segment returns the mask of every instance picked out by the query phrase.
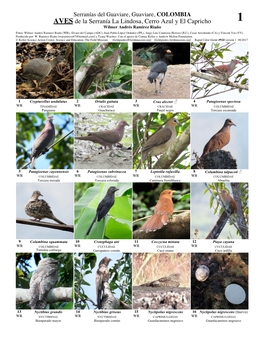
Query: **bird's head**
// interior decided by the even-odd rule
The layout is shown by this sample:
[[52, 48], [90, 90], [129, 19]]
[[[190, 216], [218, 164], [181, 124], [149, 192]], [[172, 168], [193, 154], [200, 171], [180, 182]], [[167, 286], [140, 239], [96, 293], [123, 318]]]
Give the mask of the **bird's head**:
[[242, 64], [239, 60], [235, 59], [232, 61], [236, 64], [241, 64], [242, 66]]
[[47, 120], [52, 122], [54, 119], [54, 117], [53, 116], [49, 116], [48, 115]]
[[58, 267], [59, 262], [53, 258], [49, 257], [47, 257], [45, 258], [40, 260], [38, 264], [38, 268], [49, 265], [54, 267]]
[[38, 199], [39, 196], [44, 196], [37, 190], [33, 192], [32, 197]]
[[173, 126], [173, 127], [178, 126], [176, 125], [182, 126], [176, 118], [177, 117], [174, 117], [170, 119], [167, 124]]
[[169, 189], [168, 190], [164, 190], [160, 195], [161, 196], [168, 196], [172, 197], [173, 193], [177, 192], [176, 191]]
[[236, 124], [231, 120], [233, 119], [226, 119], [225, 124], [225, 126], [232, 126], [232, 125], [236, 126]]
[[109, 187], [109, 188], [107, 192], [108, 194], [113, 193], [114, 193], [119, 190], [119, 188], [113, 186]]
[[121, 48], [119, 48], [118, 52], [119, 50], [119, 55], [125, 55], [125, 54]]
[[129, 126], [129, 125], [125, 120], [121, 120], [123, 121], [120, 121], [118, 125], [121, 126]]

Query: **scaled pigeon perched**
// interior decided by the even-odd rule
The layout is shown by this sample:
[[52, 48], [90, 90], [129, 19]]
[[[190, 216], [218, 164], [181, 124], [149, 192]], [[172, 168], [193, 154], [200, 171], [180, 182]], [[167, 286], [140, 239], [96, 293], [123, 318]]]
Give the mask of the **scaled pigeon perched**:
[[208, 72], [213, 74], [217, 76], [223, 76], [227, 79], [233, 72], [234, 69], [237, 63], [241, 64], [241, 62], [235, 59], [230, 62], [230, 64], [226, 65], [222, 65], [215, 67], [204, 69], [201, 70], [201, 72], [206, 73]]
[[29, 168], [33, 169], [34, 167], [35, 161], [42, 151], [44, 151], [50, 146], [53, 144], [55, 137], [55, 130], [54, 126], [52, 122], [53, 118], [53, 116], [48, 116], [44, 129], [43, 129], [34, 142], [32, 149], [32, 153], [30, 158], [31, 162], [31, 167]]

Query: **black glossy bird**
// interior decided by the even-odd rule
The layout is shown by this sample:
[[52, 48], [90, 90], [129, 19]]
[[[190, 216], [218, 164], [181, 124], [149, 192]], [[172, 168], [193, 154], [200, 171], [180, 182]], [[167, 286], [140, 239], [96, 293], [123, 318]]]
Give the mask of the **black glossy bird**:
[[159, 93], [162, 93], [161, 89], [161, 85], [165, 76], [167, 69], [167, 65], [169, 64], [169, 60], [172, 52], [169, 50], [167, 46], [163, 46], [159, 52], [160, 60], [156, 61], [152, 66], [149, 74], [147, 78], [150, 82], [151, 83], [155, 82], [155, 93], [159, 92], [158, 91], [156, 85], [156, 81], [158, 78], [160, 86]]
[[115, 202], [115, 193], [118, 189], [117, 187], [111, 186], [108, 190], [106, 195], [105, 196], [99, 204], [96, 211], [96, 214], [89, 228], [84, 237], [86, 237], [90, 232], [93, 226], [96, 221], [96, 219], [99, 223], [103, 217], [104, 218], [107, 214]]

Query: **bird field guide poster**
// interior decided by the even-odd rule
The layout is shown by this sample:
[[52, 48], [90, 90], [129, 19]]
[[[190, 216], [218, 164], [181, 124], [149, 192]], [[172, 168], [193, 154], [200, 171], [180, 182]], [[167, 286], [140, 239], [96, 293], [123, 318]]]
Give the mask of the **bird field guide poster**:
[[220, 3], [138, 2], [52, 2], [48, 0], [43, 3], [29, 1], [25, 3], [12, 2], [2, 5], [2, 51], [1, 55], [2, 79], [2, 191], [1, 210], [3, 219], [2, 258], [2, 278], [3, 334], [23, 341], [34, 337], [39, 340], [89, 338], [114, 340], [121, 337], [136, 339], [173, 337], [222, 340], [225, 336], [246, 340], [254, 335], [261, 335], [260, 324], [262, 297], [260, 286], [262, 282], [261, 251], [263, 171], [262, 149], [263, 125], [261, 78], [261, 59], [263, 47], [261, 38], [262, 12], [258, 3], [224, 1]]

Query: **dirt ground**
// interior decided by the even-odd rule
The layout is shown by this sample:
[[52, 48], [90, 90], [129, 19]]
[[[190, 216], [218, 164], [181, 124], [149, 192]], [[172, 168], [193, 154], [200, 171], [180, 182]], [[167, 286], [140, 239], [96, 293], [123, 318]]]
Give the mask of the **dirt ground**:
[[[185, 65], [169, 65], [164, 79], [162, 83], [161, 89], [163, 93], [155, 93], [155, 85], [153, 81], [152, 85], [147, 79], [150, 69], [144, 66], [137, 65], [133, 65], [133, 98], [140, 99], [190, 99], [190, 64]], [[159, 82], [157, 82], [157, 88], [159, 91]]]
[[[112, 150], [104, 149], [100, 146], [95, 146], [92, 142], [86, 141], [75, 141], [76, 145], [78, 149], [75, 154], [75, 169], [132, 169], [132, 149], [128, 150], [124, 150], [116, 147]], [[79, 146], [83, 151], [81, 153]]]

